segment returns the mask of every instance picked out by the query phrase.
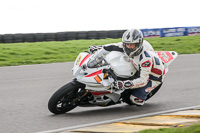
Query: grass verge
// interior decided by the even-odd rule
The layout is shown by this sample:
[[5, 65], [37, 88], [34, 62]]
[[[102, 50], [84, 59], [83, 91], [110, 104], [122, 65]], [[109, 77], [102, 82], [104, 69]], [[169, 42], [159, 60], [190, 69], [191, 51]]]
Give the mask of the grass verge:
[[[0, 66], [13, 66], [20, 65], [39, 64], [48, 63], [65, 62], [74, 61], [77, 55], [81, 52], [87, 50], [90, 45], [102, 45], [112, 43], [120, 42], [122, 40], [120, 39], [113, 39], [107, 38], [109, 39], [91, 40], [73, 40], [69, 41], [51, 42], [41, 42], [27, 43], [29, 42], [23, 43], [6, 43], [8, 44], [1, 43], [0, 46]], [[175, 51], [179, 53], [180, 54], [193, 54], [200, 53], [200, 36], [184, 36], [180, 37], [174, 37], [156, 38], [152, 38], [144, 39], [151, 43], [155, 50], [160, 51]]]
[[196, 125], [192, 125], [188, 127], [184, 127], [174, 128], [161, 128], [156, 130], [150, 129], [141, 131], [138, 133], [200, 133], [200, 124], [194, 124]]

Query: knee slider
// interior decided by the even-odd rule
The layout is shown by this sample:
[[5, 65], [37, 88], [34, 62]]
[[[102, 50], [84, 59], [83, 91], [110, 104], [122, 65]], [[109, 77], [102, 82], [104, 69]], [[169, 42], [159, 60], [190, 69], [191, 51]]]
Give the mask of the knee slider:
[[133, 104], [140, 106], [144, 105], [145, 101], [139, 98], [132, 95], [130, 95], [130, 99]]

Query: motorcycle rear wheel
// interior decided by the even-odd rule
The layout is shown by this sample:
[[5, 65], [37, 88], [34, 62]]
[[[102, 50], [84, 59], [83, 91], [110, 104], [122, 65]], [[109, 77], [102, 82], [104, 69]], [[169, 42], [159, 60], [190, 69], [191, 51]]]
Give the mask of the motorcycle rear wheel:
[[73, 103], [73, 99], [74, 99], [79, 88], [72, 83], [71, 82], [63, 86], [54, 93], [50, 99], [48, 103], [48, 107], [49, 111], [55, 114], [62, 114], [67, 112], [75, 108], [78, 105], [74, 105]]

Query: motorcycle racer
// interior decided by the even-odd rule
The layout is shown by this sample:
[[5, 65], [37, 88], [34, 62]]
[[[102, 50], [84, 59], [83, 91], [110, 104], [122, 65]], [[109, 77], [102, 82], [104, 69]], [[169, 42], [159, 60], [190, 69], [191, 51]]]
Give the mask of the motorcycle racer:
[[103, 45], [103, 46], [99, 47], [92, 45], [89, 47], [89, 51], [92, 53], [98, 49], [102, 47], [106, 50], [109, 51], [117, 51], [124, 52], [127, 57], [128, 55], [128, 62], [131, 62], [138, 72], [139, 74], [136, 79], [131, 79], [123, 81], [119, 80], [115, 82], [115, 86], [120, 89], [123, 88], [127, 89], [131, 89], [132, 94], [130, 96], [130, 101], [134, 104], [140, 106], [144, 105], [146, 99], [148, 94], [149, 93], [154, 89], [157, 87], [162, 84], [164, 78], [165, 72], [165, 68], [163, 63], [157, 54], [155, 53], [153, 48], [150, 43], [145, 40], [143, 40], [143, 36], [142, 32], [138, 29], [132, 29], [125, 31], [122, 37], [122, 42]]

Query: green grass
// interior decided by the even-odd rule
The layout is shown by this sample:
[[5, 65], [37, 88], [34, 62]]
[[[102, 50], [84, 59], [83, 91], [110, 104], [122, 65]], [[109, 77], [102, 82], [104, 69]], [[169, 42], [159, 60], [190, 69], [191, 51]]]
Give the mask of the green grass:
[[170, 51], [170, 50], [178, 52], [180, 54], [195, 54], [200, 53], [200, 38], [199, 34], [198, 36], [189, 36], [173, 37], [157, 38], [144, 39], [150, 42], [156, 51], [157, 50], [165, 50]]
[[101, 45], [115, 41], [117, 40], [113, 39], [105, 39], [103, 40], [77, 40], [58, 42], [45, 42], [25, 43], [14, 43], [0, 44], [0, 66], [13, 66], [18, 65], [37, 64], [48, 63], [63, 62], [74, 61], [77, 55], [82, 51], [83, 51], [87, 50], [90, 45]]
[[151, 129], [141, 131], [138, 133], [200, 133], [200, 124], [194, 124], [196, 125], [192, 125], [188, 127], [184, 127], [174, 128], [163, 128], [155, 130]]
[[[83, 51], [87, 50], [90, 45], [101, 45], [111, 43], [121, 42], [121, 39], [111, 39], [107, 38], [109, 39], [91, 40], [76, 40], [66, 41], [54, 42], [50, 42], [20, 43], [9, 43], [5, 44], [1, 43], [0, 46], [0, 66], [14, 66], [18, 65], [39, 64], [48, 63], [65, 62], [74, 61], [77, 55], [82, 51]], [[180, 37], [172, 37], [158, 38], [154, 38], [144, 39], [150, 42], [153, 46], [155, 50], [164, 50], [168, 51], [170, 50], [178, 52], [180, 54], [191, 54], [200, 53], [200, 36], [184, 36]]]

